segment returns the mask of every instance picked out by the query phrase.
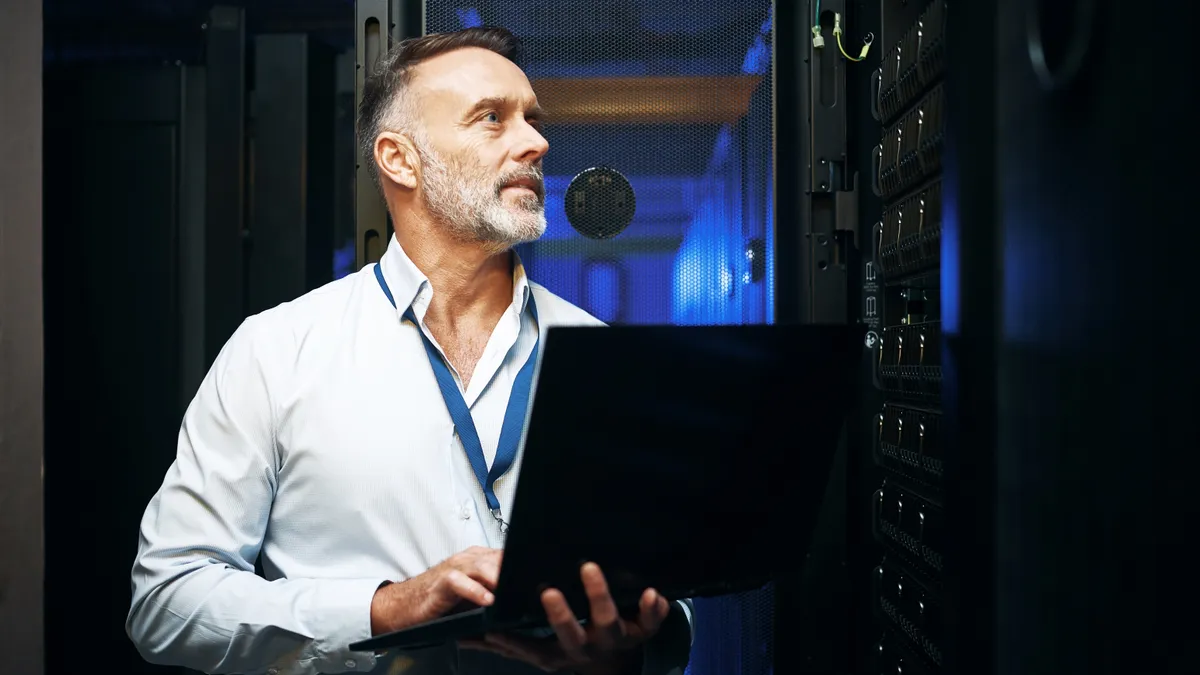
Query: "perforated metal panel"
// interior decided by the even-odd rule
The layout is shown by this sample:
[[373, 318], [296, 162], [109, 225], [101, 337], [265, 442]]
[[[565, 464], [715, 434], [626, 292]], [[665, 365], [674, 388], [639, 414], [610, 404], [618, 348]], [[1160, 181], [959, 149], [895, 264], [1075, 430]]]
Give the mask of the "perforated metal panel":
[[[522, 64], [550, 117], [546, 133], [551, 149], [546, 158], [548, 231], [542, 240], [520, 250], [529, 270], [539, 282], [608, 321], [623, 323], [733, 323], [770, 321], [771, 291], [769, 284], [772, 154], [771, 1], [753, 0], [732, 3], [690, 0], [510, 0], [505, 2], [426, 1], [426, 32], [443, 32], [473, 25], [498, 25], [510, 29], [522, 40]], [[610, 241], [593, 241], [570, 229], [562, 198], [573, 175], [601, 164], [627, 175], [636, 192], [637, 210], [632, 226]]]
[[[772, 320], [772, 180], [773, 126], [771, 69], [772, 3], [768, 0], [721, 2], [714, 0], [521, 0], [466, 2], [426, 0], [425, 32], [443, 32], [476, 25], [504, 26], [522, 40], [521, 63], [548, 114], [546, 134], [551, 149], [545, 160], [548, 228], [543, 239], [520, 250], [532, 278], [609, 323], [757, 324]], [[697, 602], [697, 638], [688, 672], [693, 675], [770, 673], [772, 658], [772, 595], [767, 590]], [[563, 196], [573, 176], [594, 166], [608, 166], [626, 175], [635, 190], [637, 211], [629, 228], [610, 240], [591, 240], [574, 231], [566, 219]]]

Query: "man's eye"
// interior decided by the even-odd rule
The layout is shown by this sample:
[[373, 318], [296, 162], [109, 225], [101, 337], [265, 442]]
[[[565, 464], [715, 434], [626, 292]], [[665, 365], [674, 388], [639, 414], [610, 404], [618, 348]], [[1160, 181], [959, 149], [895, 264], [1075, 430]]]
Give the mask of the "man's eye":
[[500, 119], [498, 114], [494, 112], [486, 114], [484, 118], [487, 122], [492, 123], [499, 123]]

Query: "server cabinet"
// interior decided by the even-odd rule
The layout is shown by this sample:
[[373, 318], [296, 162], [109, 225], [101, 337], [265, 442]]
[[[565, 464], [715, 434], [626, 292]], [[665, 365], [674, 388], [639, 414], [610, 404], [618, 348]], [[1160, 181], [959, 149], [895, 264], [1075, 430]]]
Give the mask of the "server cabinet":
[[873, 329], [868, 335], [875, 359], [870, 385], [877, 393], [878, 406], [865, 433], [870, 458], [865, 467], [872, 488], [863, 515], [870, 534], [867, 554], [873, 563], [856, 582], [866, 591], [874, 640], [864, 672], [940, 673], [945, 661], [945, 587], [947, 532], [944, 421], [942, 406], [942, 206], [946, 108], [944, 73], [946, 2], [881, 1], [876, 67], [869, 77], [869, 102], [878, 140], [870, 152], [869, 182], [877, 210], [874, 222], [867, 221], [870, 251], [862, 269], [864, 316]]
[[[958, 638], [959, 672], [977, 672], [970, 647], [991, 655], [995, 672], [1183, 673], [1196, 671], [1194, 621], [1176, 613], [1196, 596], [1181, 567], [1198, 512], [1189, 485], [1197, 470], [1194, 416], [1198, 363], [1178, 350], [1193, 335], [1194, 282], [1184, 281], [1200, 241], [1194, 223], [1196, 139], [1185, 112], [1194, 106], [1195, 77], [1189, 40], [1152, 39], [1130, 48], [1128, 5], [1110, 0], [1033, 0], [1022, 3], [984, 2], [963, 15], [972, 24], [954, 29], [948, 86], [955, 87], [952, 158], [961, 180], [946, 202], [957, 230], [961, 290], [949, 362], [959, 380], [953, 406], [964, 423], [954, 440], [965, 460], [975, 436], [967, 423], [980, 416], [969, 392], [993, 385], [996, 434], [992, 454], [981, 457], [990, 472], [991, 517], [993, 550], [975, 545], [961, 552], [966, 566], [990, 558], [995, 581], [991, 596], [966, 582], [959, 617], [978, 599], [992, 604], [991, 624], [965, 625]], [[1195, 25], [1195, 3], [1165, 3], [1145, 22], [1166, 34]], [[970, 54], [966, 37], [987, 26], [995, 37], [991, 61], [975, 57], [957, 68], [959, 54]], [[970, 91], [973, 74], [990, 66], [996, 74], [992, 97], [956, 98]], [[994, 176], [979, 175], [976, 154], [994, 157]], [[991, 315], [981, 318], [980, 287], [994, 299]], [[993, 645], [971, 645], [970, 631], [992, 635]], [[992, 256], [979, 260], [970, 253], [991, 243]], [[975, 119], [960, 140], [957, 128], [961, 119]], [[991, 354], [971, 346], [991, 337]], [[968, 509], [973, 496], [958, 499]]]
[[[1196, 140], [1177, 123], [1174, 113], [1186, 109], [1191, 88], [1184, 42], [1165, 40], [1152, 49], [1129, 49], [1127, 11], [1115, 2], [1092, 0], [948, 3], [880, 1], [882, 50], [868, 89], [880, 141], [871, 154], [877, 208], [864, 207], [864, 225], [878, 214], [864, 296], [882, 311], [875, 382], [882, 396], [877, 417], [864, 426], [875, 439], [871, 451], [868, 552], [879, 560], [871, 569], [857, 673], [1191, 672], [1195, 643], [1169, 615], [1167, 595], [1187, 590], [1167, 570], [1168, 551], [1195, 518], [1181, 477], [1195, 475], [1194, 431], [1189, 426], [1197, 364], [1168, 348], [1188, 342], [1180, 315], [1194, 313], [1181, 274], [1197, 245], [1195, 228], [1187, 224], [1190, 166]], [[1179, 5], [1162, 19], [1190, 26], [1196, 9]]]
[[206, 223], [203, 252], [204, 298], [203, 331], [204, 371], [212, 363], [225, 343], [246, 316], [246, 274], [244, 250], [246, 231], [246, 17], [243, 7], [216, 6], [209, 12], [208, 19], [203, 25], [205, 32], [206, 105], [204, 194]]
[[333, 279], [335, 167], [335, 53], [304, 34], [268, 34], [254, 37], [254, 78], [250, 110], [251, 203], [246, 258], [247, 313], [254, 314], [299, 297]]
[[[75, 671], [77, 654], [98, 654], [123, 672], [149, 672], [154, 669], [140, 658], [123, 630], [129, 595], [129, 566], [136, 552], [136, 524], [174, 457], [180, 418], [197, 385], [189, 380], [203, 368], [202, 306], [190, 300], [203, 295], [203, 269], [195, 247], [205, 237], [205, 68], [193, 66], [91, 65], [50, 66], [45, 76], [45, 234], [43, 245], [45, 302], [46, 670], [53, 673]], [[80, 605], [79, 552], [87, 550], [90, 630], [78, 632]]]
[[[424, 0], [355, 0], [355, 108], [361, 102], [364, 80], [375, 68], [379, 60], [395, 42], [423, 34]], [[373, 157], [364, 157], [355, 152], [358, 159], [355, 175], [355, 270], [378, 261], [382, 256], [392, 231], [386, 207], [364, 163], [374, 161]]]

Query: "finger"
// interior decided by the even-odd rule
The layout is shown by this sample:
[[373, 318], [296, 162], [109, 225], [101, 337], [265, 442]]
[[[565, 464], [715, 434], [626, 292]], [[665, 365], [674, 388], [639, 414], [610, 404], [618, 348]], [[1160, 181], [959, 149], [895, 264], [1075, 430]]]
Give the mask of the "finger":
[[501, 565], [503, 556], [503, 549], [485, 549], [483, 551], [483, 556], [493, 562], [498, 567]]
[[498, 555], [502, 554], [503, 550], [476, 545], [473, 545], [463, 551], [460, 555], [468, 557], [473, 557]]
[[490, 606], [494, 600], [492, 592], [478, 581], [458, 570], [450, 570], [444, 578], [447, 590], [456, 597], [472, 602], [480, 606]]
[[653, 607], [655, 615], [660, 623], [666, 619], [671, 609], [671, 603], [654, 589], [647, 589], [654, 592], [655, 596], [655, 601]]
[[610, 650], [616, 647], [618, 642], [623, 636], [623, 627], [620, 620], [620, 616], [604, 576], [599, 566], [590, 562], [583, 565], [581, 571], [581, 579], [590, 604], [590, 623], [594, 627], [593, 642], [601, 649]]
[[645, 636], [649, 637], [657, 633], [670, 610], [669, 602], [653, 589], [647, 589], [643, 594], [639, 603], [639, 613], [637, 621], [639, 627]]
[[471, 576], [488, 588], [494, 590], [498, 582], [500, 571], [499, 561], [493, 557], [490, 556], [485, 558], [479, 559], [476, 563]]
[[454, 556], [448, 561], [451, 567], [464, 572], [488, 586], [493, 587], [498, 576], [504, 551], [497, 549], [493, 549], [480, 546], [473, 546]]
[[541, 599], [550, 626], [554, 629], [560, 648], [567, 657], [577, 662], [586, 660], [587, 633], [579, 622], [562, 593], [556, 589], [547, 589], [542, 594]]
[[453, 569], [460, 572], [489, 590], [494, 590], [498, 581], [500, 568], [497, 559], [493, 556], [480, 554], [482, 555], [466, 557], [456, 562]]

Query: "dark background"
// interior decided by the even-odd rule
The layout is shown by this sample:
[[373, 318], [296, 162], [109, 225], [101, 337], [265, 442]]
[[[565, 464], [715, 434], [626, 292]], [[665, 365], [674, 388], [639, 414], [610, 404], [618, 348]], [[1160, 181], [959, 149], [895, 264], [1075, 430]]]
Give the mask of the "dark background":
[[[1195, 9], [1178, 7], [1142, 14], [1114, 1], [974, 2], [955, 8], [947, 41], [947, 126], [941, 280], [947, 473], [945, 673], [1188, 672], [1195, 668], [1196, 638], [1186, 622], [1194, 593], [1185, 552], [1197, 510], [1189, 494], [1195, 471], [1194, 259], [1190, 52], [1168, 33], [1193, 24]], [[353, 4], [254, 2], [240, 15], [187, 2], [45, 2], [43, 38], [37, 2], [7, 3], [0, 12], [0, 523], [0, 666], [15, 673], [103, 670], [164, 673], [141, 662], [123, 632], [137, 520], [173, 454], [179, 416], [212, 355], [241, 317], [345, 271], [337, 252], [353, 234], [352, 163], [343, 152], [348, 111], [335, 55], [352, 44]], [[868, 538], [870, 404], [848, 433], [841, 507], [831, 509], [812, 553], [825, 563], [803, 563], [775, 597], [712, 606], [714, 637], [700, 644], [693, 672], [768, 672], [767, 661], [784, 657], [774, 672], [875, 672], [872, 585], [862, 577], [878, 563]], [[739, 290], [679, 317], [670, 274], [655, 284], [655, 300], [628, 301], [611, 266], [592, 274], [545, 271], [592, 308], [657, 307], [654, 313], [625, 315], [688, 322], [803, 320], [823, 301], [839, 307], [859, 300], [852, 272], [840, 295], [829, 295], [803, 241], [823, 216], [799, 179], [815, 144], [831, 130], [806, 113], [808, 101], [789, 86], [805, 62], [799, 53], [783, 57], [775, 39], [779, 196], [766, 217], [754, 199], [742, 200], [736, 239], [712, 237], [696, 270]], [[279, 113], [249, 95], [260, 65], [258, 34], [305, 34], [263, 48], [291, 65], [306, 59], [304, 82], [330, 81], [327, 55], [333, 52], [333, 112], [320, 100], [330, 89], [277, 88], [287, 111], [312, 111], [298, 127], [236, 130], [238, 120]], [[869, 117], [870, 70], [847, 74], [846, 147], [851, 166], [866, 172], [881, 126]], [[1083, 68], [1067, 84], [1047, 89], [1029, 68], [1029, 12], [1047, 23], [1052, 61], [1084, 43]], [[672, 19], [682, 34], [717, 30], [745, 63], [764, 20], [708, 9], [725, 24], [691, 20], [707, 3], [683, 3]], [[743, 254], [755, 226], [774, 249], [761, 294], [739, 287], [738, 269], [721, 265], [719, 251]], [[335, 159], [310, 165], [332, 188], [301, 191], [296, 149]], [[693, 130], [687, 158], [704, 157], [718, 146], [719, 128], [710, 137]], [[627, 29], [630, 3], [611, 3], [612, 13], [586, 19]], [[776, 17], [793, 50], [806, 43], [807, 21], [786, 22]], [[881, 206], [863, 195], [858, 231], [869, 231]], [[855, 31], [866, 30], [876, 3], [852, 3]], [[250, 137], [277, 143], [271, 161], [247, 148]], [[531, 34], [541, 26], [575, 26], [531, 11]], [[679, 238], [706, 221], [677, 215]], [[1087, 8], [1096, 10], [1088, 32], [1073, 28]], [[663, 42], [666, 52], [686, 54], [688, 41]], [[904, 672], [938, 671], [918, 659]], [[237, 44], [254, 53], [237, 69]], [[313, 132], [324, 113], [334, 131]], [[255, 266], [283, 260], [275, 275]], [[655, 238], [659, 258], [671, 238]], [[137, 66], [117, 77], [115, 63]]]

